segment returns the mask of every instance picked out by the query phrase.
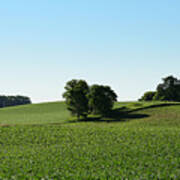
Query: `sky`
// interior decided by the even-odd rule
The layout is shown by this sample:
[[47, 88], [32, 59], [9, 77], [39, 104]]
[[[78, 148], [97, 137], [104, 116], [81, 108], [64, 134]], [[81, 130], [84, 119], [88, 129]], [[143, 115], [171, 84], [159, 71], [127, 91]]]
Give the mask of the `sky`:
[[118, 101], [133, 101], [138, 99], [146, 91], [155, 90], [162, 78], [171, 75], [180, 78], [180, 0], [153, 0], [149, 1], [141, 0], [39, 0], [7, 0], [0, 2], [0, 94], [9, 95], [25, 95], [30, 97], [34, 103], [54, 101], [62, 100], [62, 95], [66, 82], [72, 79], [85, 79], [90, 85], [97, 84], [109, 85], [118, 95]]

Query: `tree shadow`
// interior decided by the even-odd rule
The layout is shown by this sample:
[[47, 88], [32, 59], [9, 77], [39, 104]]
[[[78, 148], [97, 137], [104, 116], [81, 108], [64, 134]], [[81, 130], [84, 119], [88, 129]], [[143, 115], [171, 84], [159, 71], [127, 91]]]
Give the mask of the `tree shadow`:
[[123, 107], [114, 109], [109, 113], [105, 116], [102, 117], [98, 116], [88, 117], [84, 119], [75, 120], [71, 120], [67, 122], [69, 123], [88, 122], [99, 122], [97, 123], [105, 122], [109, 123], [120, 122], [130, 121], [134, 119], [140, 119], [149, 117], [150, 115], [143, 113], [137, 112], [143, 110], [155, 108], [161, 107], [174, 106], [180, 105], [180, 103], [165, 103], [163, 104], [158, 104], [152, 105], [145, 107], [135, 108], [137, 109], [131, 109], [124, 106]]
[[133, 119], [139, 119], [149, 117], [149, 115], [140, 113], [132, 113], [129, 109], [125, 107], [120, 107], [122, 108], [118, 108], [113, 110], [105, 116], [101, 117], [100, 116], [98, 117], [88, 117], [84, 119], [79, 119], [67, 121], [70, 123], [85, 122], [99, 122], [97, 123], [105, 122], [109, 123], [116, 122], [122, 122], [129, 121]]
[[180, 106], [180, 103], [166, 103], [162, 104], [156, 104], [145, 107], [138, 108], [131, 110], [128, 111], [130, 112], [137, 112], [137, 111], [149, 109], [161, 107], [175, 106]]

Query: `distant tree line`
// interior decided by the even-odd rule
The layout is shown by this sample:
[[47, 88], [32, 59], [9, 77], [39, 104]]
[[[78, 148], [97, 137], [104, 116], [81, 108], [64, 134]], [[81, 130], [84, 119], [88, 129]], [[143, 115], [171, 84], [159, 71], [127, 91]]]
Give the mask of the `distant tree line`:
[[117, 101], [117, 96], [115, 92], [108, 86], [99, 85], [95, 84], [96, 85], [89, 86], [86, 81], [82, 80], [75, 80], [75, 79], [68, 82], [67, 83], [65, 87], [66, 92], [62, 95], [66, 99], [67, 108], [71, 113], [73, 115], [77, 116], [78, 120], [81, 117], [85, 118], [90, 114], [98, 114], [104, 116], [111, 112], [112, 109], [115, 101]]
[[151, 91], [145, 92], [143, 96], [138, 100], [143, 101], [150, 101], [154, 100], [163, 101], [175, 101], [180, 102], [180, 80], [172, 76], [168, 76], [168, 77], [162, 79], [163, 81], [163, 83], [162, 83], [157, 86], [156, 91]]
[[8, 96], [0, 95], [0, 108], [11, 106], [23, 105], [27, 104], [31, 104], [31, 101], [29, 97], [23, 96]]

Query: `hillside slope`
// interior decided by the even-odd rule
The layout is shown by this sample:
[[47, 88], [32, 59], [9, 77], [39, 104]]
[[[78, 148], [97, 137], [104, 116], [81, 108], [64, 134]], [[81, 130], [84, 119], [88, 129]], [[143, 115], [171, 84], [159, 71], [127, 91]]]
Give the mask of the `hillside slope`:
[[[95, 122], [122, 122], [127, 121], [133, 123], [132, 121], [138, 120], [138, 123], [149, 122], [149, 124], [155, 123], [156, 124], [162, 120], [161, 125], [168, 122], [172, 124], [175, 123], [175, 124], [179, 123], [180, 115], [180, 103], [173, 103], [151, 102], [119, 102], [115, 104], [115, 108], [119, 113], [113, 120], [112, 118], [108, 119], [107, 118], [103, 119], [102, 118]], [[49, 103], [36, 104], [4, 108], [0, 109], [0, 125], [4, 125], [33, 124], [42, 124], [59, 123], [63, 123], [67, 122], [68, 123], [71, 118], [70, 114], [67, 110], [64, 102], [53, 102]], [[93, 117], [91, 122], [94, 122]], [[74, 122], [73, 120], [69, 122]]]
[[59, 123], [64, 121], [70, 117], [69, 114], [70, 113], [66, 110], [66, 106], [64, 102], [54, 102], [52, 103], [48, 103], [36, 104], [20, 106], [6, 108], [0, 109], [0, 123], [1, 125], [12, 124], [35, 124], [54, 123]]

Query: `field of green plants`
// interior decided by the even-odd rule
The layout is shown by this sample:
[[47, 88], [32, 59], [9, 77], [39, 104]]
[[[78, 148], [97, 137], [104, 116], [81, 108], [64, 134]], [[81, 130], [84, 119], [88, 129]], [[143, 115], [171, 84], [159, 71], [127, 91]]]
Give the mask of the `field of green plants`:
[[84, 179], [164, 179], [180, 179], [180, 104], [176, 103], [166, 103], [154, 102], [150, 103], [138, 102], [122, 102], [115, 105], [115, 115], [109, 118], [89, 117], [87, 122], [81, 121], [77, 121], [69, 115], [63, 102], [37, 104], [0, 109], [0, 179]]

